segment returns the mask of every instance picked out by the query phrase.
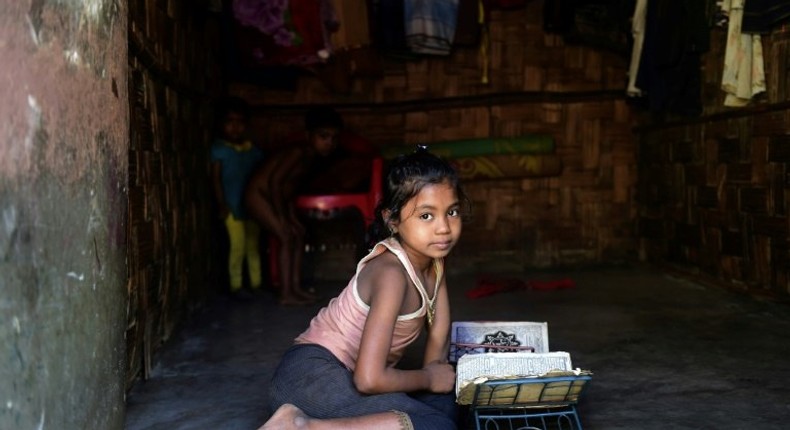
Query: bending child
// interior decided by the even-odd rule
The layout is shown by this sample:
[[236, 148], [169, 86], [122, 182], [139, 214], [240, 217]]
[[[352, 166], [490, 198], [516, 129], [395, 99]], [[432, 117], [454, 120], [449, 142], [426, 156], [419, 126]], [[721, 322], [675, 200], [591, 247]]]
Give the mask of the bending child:
[[[456, 171], [447, 163], [420, 147], [416, 153], [394, 159], [385, 180], [382, 200], [377, 208], [377, 217], [371, 228], [371, 236], [380, 240], [358, 264], [356, 272], [345, 289], [315, 316], [306, 330], [296, 338], [295, 343], [284, 355], [274, 375], [269, 389], [270, 405], [277, 412], [260, 428], [265, 430], [284, 429], [455, 429], [456, 406], [454, 393], [455, 371], [447, 361], [449, 349], [450, 309], [443, 261], [460, 238], [462, 204], [466, 202]], [[408, 345], [416, 340], [423, 329], [428, 330], [422, 369], [407, 370], [395, 368]]]
[[300, 187], [307, 179], [311, 172], [317, 171], [321, 164], [328, 160], [337, 147], [337, 136], [343, 125], [342, 118], [332, 108], [323, 107], [310, 110], [306, 115], [305, 120], [307, 135], [306, 143], [287, 147], [269, 156], [261, 167], [256, 170], [249, 182], [245, 196], [246, 203], [250, 213], [259, 224], [273, 235], [279, 243], [278, 261], [280, 278], [280, 304], [288, 306], [314, 303], [319, 297], [301, 288], [301, 274], [304, 249], [305, 228], [298, 219], [295, 206], [295, 199]]
[[246, 257], [250, 283], [253, 290], [258, 290], [261, 285], [261, 265], [258, 245], [259, 227], [255, 222], [248, 219], [243, 202], [244, 191], [248, 180], [254, 170], [263, 158], [263, 152], [250, 141], [245, 138], [246, 125], [249, 118], [249, 109], [247, 103], [242, 99], [231, 97], [222, 102], [218, 110], [219, 125], [221, 137], [215, 140], [211, 148], [211, 165], [214, 195], [216, 200], [219, 218], [223, 221], [228, 233], [229, 243], [228, 267], [230, 292], [237, 297], [251, 294], [243, 290], [243, 265]]

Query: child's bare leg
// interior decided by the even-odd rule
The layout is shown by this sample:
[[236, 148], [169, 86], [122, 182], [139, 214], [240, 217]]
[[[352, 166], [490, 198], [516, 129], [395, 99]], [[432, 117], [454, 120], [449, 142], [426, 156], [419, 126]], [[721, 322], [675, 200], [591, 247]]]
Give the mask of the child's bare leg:
[[278, 261], [281, 277], [280, 281], [281, 285], [280, 300], [281, 304], [288, 305], [303, 305], [308, 304], [311, 302], [296, 295], [293, 290], [291, 271], [292, 264], [291, 259], [293, 253], [291, 239], [289, 232], [289, 226], [278, 215], [274, 207], [264, 196], [259, 193], [248, 194], [247, 205], [250, 213], [254, 219], [280, 242]]
[[320, 297], [302, 288], [301, 279], [305, 242], [303, 233], [294, 233], [294, 236], [292, 240], [294, 244], [292, 258], [292, 264], [290, 270], [294, 294], [306, 299], [315, 301], [319, 299]]
[[284, 305], [302, 305], [312, 303], [313, 300], [300, 294], [294, 283], [293, 270], [293, 265], [294, 247], [293, 238], [285, 232], [279, 232], [278, 237], [281, 243], [279, 257], [279, 267], [282, 274], [281, 285], [281, 292], [280, 303]]
[[343, 418], [320, 420], [309, 417], [294, 405], [284, 404], [275, 413], [259, 430], [320, 430], [324, 429], [328, 430], [335, 429], [360, 430], [376, 429], [387, 430], [411, 430], [411, 423], [405, 415], [392, 412], [387, 412], [350, 418]]

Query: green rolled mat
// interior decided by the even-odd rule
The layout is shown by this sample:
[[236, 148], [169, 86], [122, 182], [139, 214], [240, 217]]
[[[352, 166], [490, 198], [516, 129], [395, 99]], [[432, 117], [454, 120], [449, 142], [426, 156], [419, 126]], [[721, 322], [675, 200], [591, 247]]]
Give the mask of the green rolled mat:
[[[554, 152], [555, 146], [553, 138], [547, 135], [528, 135], [519, 137], [470, 139], [425, 143], [430, 152], [445, 158], [454, 158], [490, 155], [521, 154], [549, 154]], [[397, 146], [382, 149], [382, 157], [389, 159], [401, 154], [412, 152], [415, 146]]]
[[462, 180], [504, 179], [557, 176], [561, 174], [562, 166], [560, 157], [554, 154], [544, 155], [497, 155], [470, 157], [463, 157], [449, 160], [456, 168]]

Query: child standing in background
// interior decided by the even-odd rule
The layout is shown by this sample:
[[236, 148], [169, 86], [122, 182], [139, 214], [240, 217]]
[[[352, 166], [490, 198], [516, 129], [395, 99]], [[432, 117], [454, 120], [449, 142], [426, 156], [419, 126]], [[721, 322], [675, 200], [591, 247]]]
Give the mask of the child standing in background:
[[[400, 157], [393, 162], [384, 183], [383, 197], [376, 210], [376, 219], [371, 228], [371, 236], [379, 241], [368, 255], [358, 263], [356, 272], [346, 288], [314, 317], [307, 330], [297, 337], [294, 344], [284, 355], [269, 386], [270, 406], [276, 412], [261, 430], [322, 428], [337, 429], [456, 430], [456, 410], [454, 393], [455, 373], [448, 360], [451, 315], [443, 261], [460, 238], [462, 209], [466, 201], [456, 172], [449, 164], [420, 147], [416, 153]], [[408, 345], [417, 339], [424, 328], [428, 331], [421, 370], [403, 370], [395, 367]]]
[[252, 173], [263, 158], [263, 151], [246, 138], [246, 127], [249, 120], [249, 107], [245, 101], [239, 98], [231, 97], [222, 101], [218, 109], [219, 129], [221, 137], [214, 142], [211, 148], [213, 190], [217, 205], [219, 218], [223, 221], [228, 233], [229, 243], [228, 272], [230, 293], [239, 298], [250, 298], [251, 294], [243, 289], [243, 266], [246, 259], [251, 289], [255, 291], [261, 287], [262, 280], [258, 238], [260, 234], [259, 226], [247, 217], [243, 201], [245, 187]]

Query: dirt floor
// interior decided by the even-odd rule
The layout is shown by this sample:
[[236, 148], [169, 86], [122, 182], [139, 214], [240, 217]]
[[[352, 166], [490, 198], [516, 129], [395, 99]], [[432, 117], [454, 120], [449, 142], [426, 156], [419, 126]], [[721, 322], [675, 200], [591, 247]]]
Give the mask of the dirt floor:
[[[790, 397], [786, 389], [790, 376], [790, 310], [788, 306], [682, 280], [645, 266], [623, 266], [558, 272], [516, 273], [454, 273], [448, 277], [454, 320], [546, 321], [548, 325], [551, 351], [569, 351], [575, 367], [593, 371], [593, 380], [580, 401], [581, 422], [586, 429], [790, 429]], [[268, 418], [263, 403], [268, 380], [282, 352], [306, 326], [319, 307], [279, 308], [270, 294], [249, 303], [237, 303], [221, 295], [200, 313], [164, 348], [149, 380], [137, 383], [127, 397], [127, 430], [157, 429], [255, 429]], [[574, 287], [550, 290], [518, 290], [470, 300], [465, 293], [478, 286], [479, 279], [486, 276], [527, 281], [571, 280]], [[343, 282], [317, 283], [319, 292], [330, 297], [342, 288]]]

